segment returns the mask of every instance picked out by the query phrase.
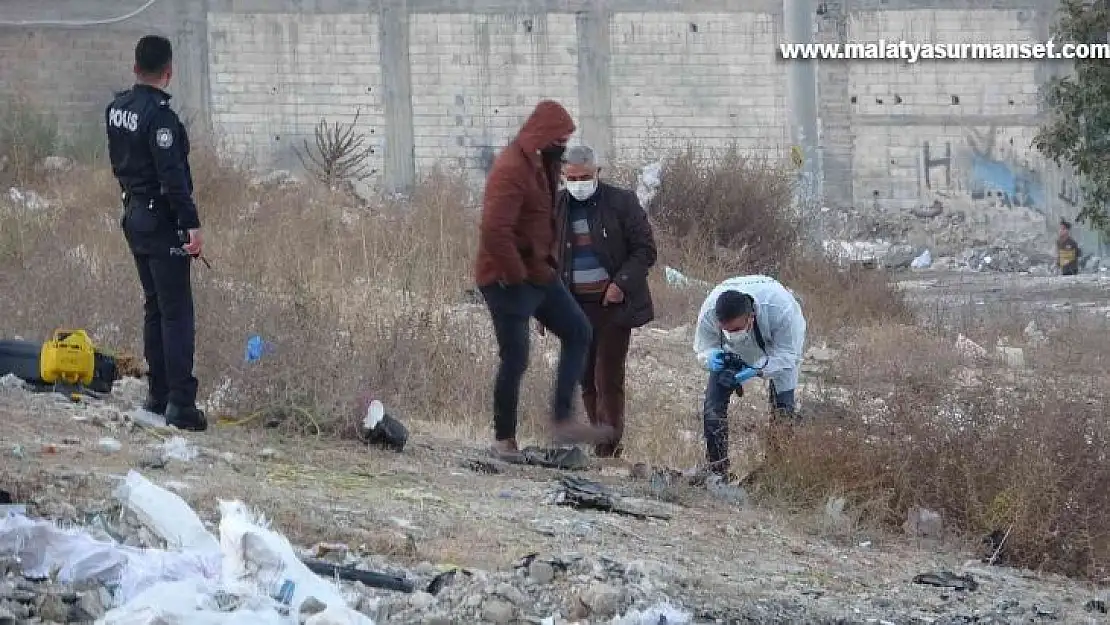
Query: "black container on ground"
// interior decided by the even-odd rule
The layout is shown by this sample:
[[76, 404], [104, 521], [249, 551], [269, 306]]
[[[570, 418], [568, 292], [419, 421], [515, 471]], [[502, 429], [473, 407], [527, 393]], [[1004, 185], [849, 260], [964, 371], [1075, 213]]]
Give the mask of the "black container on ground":
[[10, 340], [0, 340], [0, 377], [11, 374], [29, 383], [40, 383], [40, 361], [42, 344], [28, 341]]

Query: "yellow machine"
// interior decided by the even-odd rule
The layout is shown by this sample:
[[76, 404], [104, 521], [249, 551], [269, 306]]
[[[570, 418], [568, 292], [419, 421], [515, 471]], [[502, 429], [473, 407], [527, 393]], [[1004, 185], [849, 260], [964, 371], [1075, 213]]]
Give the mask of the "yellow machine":
[[64, 330], [60, 329], [55, 331], [51, 339], [43, 343], [41, 350], [39, 378], [46, 384], [65, 384], [83, 387], [92, 385], [96, 368], [96, 351], [92, 341], [84, 330]]
[[114, 355], [97, 349], [86, 330], [59, 329], [54, 331], [51, 338], [43, 343], [18, 340], [0, 340], [0, 376], [12, 374], [37, 388], [85, 394], [111, 393], [113, 382], [119, 378], [119, 369]]

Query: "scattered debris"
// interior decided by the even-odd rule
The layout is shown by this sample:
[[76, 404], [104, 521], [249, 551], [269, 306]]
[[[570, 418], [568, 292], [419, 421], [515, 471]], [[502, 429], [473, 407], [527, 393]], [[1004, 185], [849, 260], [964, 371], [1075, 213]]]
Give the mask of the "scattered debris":
[[671, 286], [680, 287], [698, 287], [707, 289], [711, 289], [712, 285], [704, 280], [694, 279], [688, 277], [676, 269], [665, 265], [664, 270], [666, 282]]
[[399, 453], [403, 451], [408, 439], [408, 431], [406, 427], [386, 412], [384, 405], [381, 401], [374, 399], [368, 403], [362, 425], [361, 435], [367, 444], [377, 444]]
[[654, 162], [643, 167], [639, 173], [637, 183], [636, 195], [642, 208], [646, 211], [650, 213], [650, 208], [651, 202], [657, 193], [661, 185], [662, 166], [662, 162]]
[[931, 267], [933, 263], [932, 257], [929, 250], [925, 250], [923, 253], [916, 257], [911, 261], [910, 266], [913, 269], [925, 269]]
[[962, 334], [958, 334], [956, 344], [956, 348], [963, 356], [970, 358], [985, 358], [988, 354], [987, 350]]
[[412, 582], [401, 577], [392, 576], [376, 572], [357, 569], [353, 567], [342, 566], [320, 560], [303, 559], [306, 568], [319, 576], [349, 581], [357, 581], [367, 586], [406, 593], [411, 593], [414, 589]]
[[615, 513], [644, 519], [651, 518], [666, 520], [672, 518], [669, 513], [664, 512], [634, 505], [629, 501], [612, 493], [604, 486], [599, 483], [575, 476], [563, 476], [560, 481], [561, 488], [556, 491], [551, 498], [550, 503], [585, 509], [592, 509]]
[[958, 590], [963, 591], [974, 591], [979, 588], [979, 584], [969, 575], [960, 576], [948, 571], [940, 571], [942, 572], [919, 574], [912, 579], [914, 583]]

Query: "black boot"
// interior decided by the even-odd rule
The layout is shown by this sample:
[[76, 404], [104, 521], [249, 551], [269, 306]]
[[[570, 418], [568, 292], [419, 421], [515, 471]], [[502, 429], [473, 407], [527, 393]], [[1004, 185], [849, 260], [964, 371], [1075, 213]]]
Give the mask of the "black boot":
[[146, 411], [159, 415], [165, 415], [167, 408], [167, 400], [159, 400], [148, 396], [142, 407]]
[[194, 406], [184, 407], [171, 403], [167, 407], [165, 414], [167, 424], [183, 430], [197, 432], [201, 432], [207, 430], [207, 421], [204, 412]]

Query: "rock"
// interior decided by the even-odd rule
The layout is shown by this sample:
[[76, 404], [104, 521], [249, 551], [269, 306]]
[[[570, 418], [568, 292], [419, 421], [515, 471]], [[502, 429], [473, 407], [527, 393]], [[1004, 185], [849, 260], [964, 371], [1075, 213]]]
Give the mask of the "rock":
[[314, 597], [309, 596], [300, 604], [299, 611], [302, 618], [306, 618], [309, 616], [320, 613], [327, 609], [327, 605]]
[[412, 609], [420, 611], [425, 611], [435, 604], [436, 598], [432, 595], [426, 592], [421, 591], [417, 591], [408, 596], [408, 604]]
[[580, 601], [589, 611], [589, 616], [601, 619], [608, 619], [614, 617], [620, 611], [623, 595], [620, 589], [605, 583], [594, 583], [580, 595]]
[[70, 612], [70, 605], [64, 601], [62, 595], [56, 593], [50, 592], [39, 597], [37, 609], [38, 615], [43, 621], [53, 621], [61, 623], [69, 622]]
[[505, 625], [511, 622], [515, 613], [515, 607], [510, 603], [501, 599], [490, 599], [483, 602], [482, 607], [482, 614], [485, 619], [499, 625]]
[[525, 606], [528, 602], [528, 598], [519, 590], [510, 584], [502, 583], [497, 586], [494, 592], [497, 595], [505, 599], [516, 606]]
[[262, 449], [259, 453], [259, 455], [261, 458], [269, 460], [277, 458], [279, 456], [279, 452], [275, 449], [267, 447]]
[[907, 519], [903, 525], [904, 531], [909, 535], [922, 538], [939, 538], [943, 530], [943, 524], [941, 515], [931, 510], [920, 507], [915, 507], [908, 510]]
[[547, 584], [553, 581], [555, 573], [554, 569], [549, 563], [535, 560], [529, 565], [528, 575], [538, 584]]
[[119, 452], [122, 448], [120, 441], [110, 437], [104, 437], [99, 440], [97, 445], [100, 452], [108, 454]]

